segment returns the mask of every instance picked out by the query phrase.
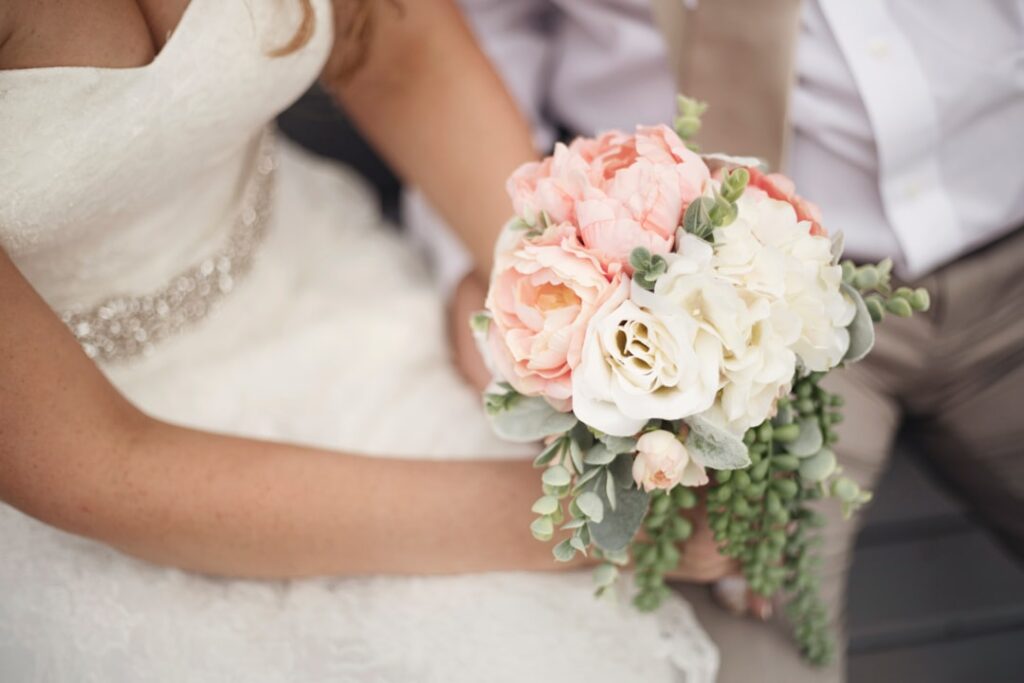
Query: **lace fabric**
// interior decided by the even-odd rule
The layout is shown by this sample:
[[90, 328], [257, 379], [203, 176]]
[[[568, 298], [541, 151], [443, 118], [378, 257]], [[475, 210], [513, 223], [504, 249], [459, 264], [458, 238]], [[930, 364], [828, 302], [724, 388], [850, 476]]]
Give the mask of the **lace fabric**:
[[[682, 600], [672, 599], [658, 614], [639, 614], [628, 605], [626, 583], [618, 602], [594, 600], [589, 573], [501, 573], [450, 577], [337, 579], [267, 582], [214, 579], [142, 562], [95, 542], [55, 530], [0, 503], [0, 681], [198, 682], [437, 681], [713, 681], [718, 655]], [[184, 425], [387, 457], [472, 458], [530, 454], [495, 440], [483, 418], [478, 397], [461, 382], [449, 363], [441, 300], [415, 257], [379, 219], [371, 195], [351, 173], [281, 143], [271, 217], [250, 271], [212, 313], [195, 325], [168, 337], [137, 363], [100, 365], [119, 390], [148, 413]], [[0, 188], [14, 200], [0, 204], [0, 242], [52, 307], [91, 306], [116, 294], [145, 294], [217, 250], [230, 230], [244, 168], [260, 128], [313, 80], [330, 39], [320, 31], [300, 53], [274, 64], [261, 50], [272, 7], [291, 3], [194, 0], [177, 34], [152, 69], [0, 72]], [[314, 2], [322, 25], [328, 2]]]

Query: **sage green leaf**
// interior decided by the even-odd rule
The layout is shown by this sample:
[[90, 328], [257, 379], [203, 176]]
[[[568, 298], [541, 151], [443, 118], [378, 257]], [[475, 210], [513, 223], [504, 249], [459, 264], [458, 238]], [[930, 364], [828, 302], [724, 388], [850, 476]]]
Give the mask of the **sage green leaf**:
[[580, 494], [576, 499], [576, 503], [582, 512], [591, 520], [596, 523], [600, 523], [604, 517], [604, 505], [600, 497], [595, 492], [587, 491]]
[[605, 471], [603, 467], [593, 467], [585, 470], [578, 479], [575, 486], [575, 490], [580, 490], [584, 488], [584, 486], [590, 482], [602, 472]]
[[615, 458], [617, 454], [612, 452], [603, 443], [597, 443], [587, 453], [583, 460], [587, 465], [602, 466], [611, 463]]
[[648, 494], [636, 488], [624, 489], [620, 488], [616, 491], [617, 505], [612, 511], [603, 486], [598, 495], [605, 496], [603, 502], [608, 504], [604, 518], [600, 523], [592, 521], [587, 524], [593, 544], [607, 552], [614, 552], [624, 550], [635, 536], [642, 524], [648, 508], [649, 498]]
[[555, 487], [567, 486], [571, 481], [571, 475], [567, 469], [560, 465], [554, 465], [545, 470], [542, 476], [542, 483]]
[[837, 464], [836, 455], [829, 449], [823, 448], [816, 454], [802, 460], [799, 469], [799, 473], [802, 479], [816, 483], [824, 481], [835, 472]]
[[531, 532], [536, 539], [542, 541], [547, 541], [552, 538], [554, 530], [551, 518], [547, 516], [542, 516], [534, 520], [530, 525]]
[[872, 348], [875, 341], [874, 327], [870, 313], [864, 301], [859, 292], [847, 283], [842, 283], [841, 286], [843, 294], [853, 301], [856, 311], [854, 319], [847, 327], [850, 339], [849, 347], [842, 361], [849, 363], [860, 361]]
[[605, 562], [594, 569], [593, 574], [594, 584], [599, 588], [606, 588], [612, 585], [618, 577], [618, 568], [613, 564]]
[[635, 452], [636, 450], [637, 439], [633, 437], [624, 437], [601, 434], [599, 437], [600, 442], [604, 444], [605, 448], [614, 455]]
[[570, 458], [574, 468], [577, 473], [583, 472], [583, 452], [578, 443], [574, 440], [570, 440], [569, 448]]
[[553, 547], [552, 552], [556, 560], [560, 562], [567, 562], [572, 560], [576, 552], [576, 548], [574, 548], [569, 540], [564, 540]]
[[587, 555], [586, 543], [579, 534], [580, 531], [584, 531], [587, 527], [583, 526], [576, 530], [569, 540], [569, 544], [574, 548], [585, 556]]
[[533, 467], [542, 467], [550, 463], [559, 453], [565, 445], [565, 439], [557, 439], [549, 445], [537, 456], [533, 462]]
[[555, 410], [541, 397], [528, 397], [516, 394], [506, 398], [504, 410], [488, 411], [488, 415], [492, 428], [499, 437], [508, 441], [519, 442], [530, 442], [539, 440], [552, 435], [564, 433], [573, 427], [577, 421], [573, 413], [563, 413]]
[[569, 433], [572, 439], [578, 443], [583, 451], [589, 450], [595, 444], [595, 436], [587, 425], [581, 422], [578, 422]]
[[710, 210], [715, 204], [714, 198], [706, 197], [701, 197], [691, 202], [684, 213], [683, 224], [683, 229], [687, 232], [693, 234], [702, 239], [708, 239], [711, 235], [714, 227], [710, 216]]
[[614, 512], [617, 506], [616, 485], [614, 477], [608, 472], [605, 482], [605, 494], [611, 508]]
[[561, 530], [577, 530], [586, 526], [587, 521], [581, 517], [577, 519], [573, 519], [561, 526]]
[[803, 417], [797, 423], [800, 428], [800, 432], [796, 439], [789, 443], [783, 445], [787, 452], [800, 457], [809, 457], [817, 453], [823, 447], [823, 438], [819, 423], [817, 419], [813, 417]]
[[684, 419], [690, 429], [685, 445], [692, 457], [703, 466], [718, 470], [743, 469], [751, 464], [748, 449], [742, 439], [702, 415], [695, 415]]
[[550, 515], [558, 509], [559, 503], [559, 499], [554, 496], [543, 496], [536, 501], [531, 508], [534, 513], [540, 515]]
[[612, 463], [608, 466], [608, 470], [614, 479], [616, 486], [621, 489], [627, 489], [632, 487], [634, 483], [632, 475], [632, 469], [634, 458], [628, 454], [619, 454]]

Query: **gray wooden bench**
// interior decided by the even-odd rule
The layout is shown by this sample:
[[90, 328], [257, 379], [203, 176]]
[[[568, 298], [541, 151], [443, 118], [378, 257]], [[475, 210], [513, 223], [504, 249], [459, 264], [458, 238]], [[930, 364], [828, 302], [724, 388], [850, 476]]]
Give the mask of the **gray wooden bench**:
[[875, 501], [868, 509], [855, 553], [848, 592], [849, 674], [850, 683], [990, 683], [1024, 681], [1024, 566], [1004, 550], [991, 535], [973, 519], [964, 504], [940, 487], [917, 457], [900, 448], [877, 489]]

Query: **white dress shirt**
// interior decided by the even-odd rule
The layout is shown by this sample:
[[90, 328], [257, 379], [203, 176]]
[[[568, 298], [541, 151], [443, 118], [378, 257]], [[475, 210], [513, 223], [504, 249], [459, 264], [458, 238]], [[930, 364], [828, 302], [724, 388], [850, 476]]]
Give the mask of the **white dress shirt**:
[[[845, 232], [848, 255], [861, 259], [894, 258], [901, 276], [914, 278], [1024, 225], [1024, 0], [805, 0], [796, 58], [796, 83], [791, 97], [790, 118], [793, 128], [787, 173], [793, 177], [800, 193], [821, 206], [828, 230]], [[672, 121], [675, 88], [662, 35], [643, 0], [462, 0], [462, 6], [482, 45], [538, 131], [538, 143], [545, 148], [554, 137], [553, 121], [585, 135], [611, 127], [630, 129], [637, 124]], [[440, 257], [442, 275], [451, 283], [468, 271], [468, 259], [449, 243]], [[412, 229], [436, 244], [439, 228], [416, 199], [409, 214]]]

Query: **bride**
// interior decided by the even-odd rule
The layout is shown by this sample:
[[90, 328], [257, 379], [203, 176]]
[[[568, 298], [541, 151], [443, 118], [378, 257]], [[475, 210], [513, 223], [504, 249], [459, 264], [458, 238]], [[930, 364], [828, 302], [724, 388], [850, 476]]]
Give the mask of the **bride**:
[[322, 80], [387, 158], [443, 212], [487, 272], [493, 236], [510, 211], [502, 191], [506, 173], [533, 154], [529, 134], [449, 2], [416, 0], [398, 3], [314, 0], [101, 0], [70, 4], [14, 0], [0, 8], [0, 498], [0, 681], [648, 681], [711, 681], [718, 655], [678, 597], [654, 616], [592, 597], [589, 572], [553, 564], [549, 550], [527, 532], [539, 483], [527, 457], [490, 437], [476, 395], [451, 366], [441, 303], [414, 257], [379, 221], [369, 194], [350, 173], [274, 139], [270, 122], [322, 73]]

